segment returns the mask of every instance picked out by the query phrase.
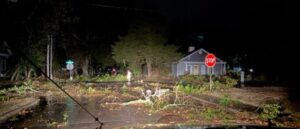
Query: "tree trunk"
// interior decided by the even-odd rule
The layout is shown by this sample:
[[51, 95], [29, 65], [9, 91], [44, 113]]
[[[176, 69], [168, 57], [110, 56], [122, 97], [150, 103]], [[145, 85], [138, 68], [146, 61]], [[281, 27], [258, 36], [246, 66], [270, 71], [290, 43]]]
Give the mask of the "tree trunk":
[[21, 68], [20, 67], [16, 73], [15, 80], [18, 80], [20, 77], [21, 72]]
[[24, 69], [24, 79], [27, 79], [28, 77], [28, 71], [29, 71], [27, 67]]
[[149, 77], [151, 77], [152, 68], [151, 63], [151, 61], [146, 61], [147, 69], [148, 78]]
[[30, 68], [29, 69], [26, 75], [27, 75], [26, 79], [29, 80], [31, 78], [31, 74], [33, 70], [34, 69]]
[[49, 73], [50, 77], [49, 75], [50, 79], [53, 79], [53, 68], [52, 70], [53, 66], [53, 37], [51, 33], [50, 38], [50, 51], [49, 55], [50, 53], [49, 57], [50, 55], [49, 60]]
[[82, 73], [84, 76], [88, 76], [89, 75], [88, 71], [89, 61], [88, 57], [87, 59], [86, 57], [81, 67], [82, 69]]
[[16, 77], [19, 71], [19, 66], [17, 66], [16, 69], [11, 77], [11, 81], [16, 80]]

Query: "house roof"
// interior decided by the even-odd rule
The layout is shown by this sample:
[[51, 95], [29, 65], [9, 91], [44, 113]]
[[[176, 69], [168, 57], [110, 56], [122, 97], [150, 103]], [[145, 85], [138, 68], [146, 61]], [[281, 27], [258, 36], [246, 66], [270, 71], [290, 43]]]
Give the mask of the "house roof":
[[[205, 57], [208, 53], [209, 55], [209, 52], [202, 48], [199, 49], [193, 52], [179, 60], [179, 62], [182, 62], [187, 61], [187, 62], [191, 61], [196, 62], [194, 61], [199, 62], [204, 62], [204, 60]], [[217, 62], [222, 62], [226, 63], [226, 62], [217, 57]], [[203, 61], [201, 61], [201, 57], [202, 59]], [[206, 54], [203, 54], [204, 53]]]

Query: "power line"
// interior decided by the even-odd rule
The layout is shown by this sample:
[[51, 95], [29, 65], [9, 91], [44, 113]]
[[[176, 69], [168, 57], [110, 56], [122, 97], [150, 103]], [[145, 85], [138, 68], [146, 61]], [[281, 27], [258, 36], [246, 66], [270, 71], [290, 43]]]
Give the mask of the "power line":
[[92, 117], [94, 118], [94, 120], [98, 122], [100, 126], [99, 127], [98, 129], [102, 129], [103, 124], [104, 123], [100, 121], [99, 118], [94, 115], [89, 111], [74, 98], [60, 86], [59, 85], [58, 83], [57, 83], [48, 76], [47, 75], [46, 73], [41, 70], [41, 68], [40, 68], [34, 63], [26, 56], [24, 55], [26, 54], [21, 54], [21, 57], [22, 55], [25, 59], [26, 60], [34, 67], [37, 69], [49, 80], [58, 88], [70, 98], [85, 111]]
[[98, 7], [105, 8], [117, 9], [124, 10], [137, 11], [146, 12], [153, 13], [157, 13], [155, 11], [151, 10], [142, 9], [138, 8], [129, 8], [117, 6], [108, 5], [100, 4], [86, 4], [86, 5]]

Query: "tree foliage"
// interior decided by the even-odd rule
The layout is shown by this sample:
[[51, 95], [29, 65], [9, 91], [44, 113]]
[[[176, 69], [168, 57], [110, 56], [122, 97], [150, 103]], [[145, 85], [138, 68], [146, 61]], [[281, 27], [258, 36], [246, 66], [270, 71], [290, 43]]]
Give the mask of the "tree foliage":
[[[29, 64], [27, 60], [23, 57], [26, 56], [32, 62], [39, 67], [43, 69], [46, 63], [45, 59], [47, 51], [47, 46], [50, 42], [50, 35], [54, 36], [53, 40], [56, 48], [61, 47], [66, 44], [68, 44], [66, 35], [69, 31], [68, 27], [74, 23], [78, 21], [78, 17], [71, 15], [72, 9], [70, 1], [65, 1], [55, 0], [53, 1], [39, 1], [35, 3], [31, 12], [18, 22], [20, 22], [22, 27], [25, 31], [21, 38], [20, 42], [23, 42], [17, 47], [22, 48], [16, 52], [20, 54], [14, 71], [11, 77], [11, 80], [15, 80], [27, 78], [30, 78], [32, 74], [36, 75], [36, 68]], [[61, 56], [54, 56], [54, 67], [59, 65], [57, 60]], [[59, 67], [56, 67], [57, 71]], [[54, 49], [54, 51], [58, 49]]]
[[147, 69], [148, 77], [151, 76], [151, 72], [153, 71], [153, 68], [160, 68], [165, 67], [173, 61], [179, 58], [181, 54], [177, 53], [177, 47], [172, 45], [166, 45], [167, 39], [157, 28], [150, 25], [140, 25], [134, 27], [130, 29], [127, 35], [123, 37], [117, 42], [112, 46], [112, 50], [113, 58], [116, 62], [121, 63], [126, 63], [129, 68], [133, 70], [135, 74], [141, 73], [142, 65], [146, 65]]

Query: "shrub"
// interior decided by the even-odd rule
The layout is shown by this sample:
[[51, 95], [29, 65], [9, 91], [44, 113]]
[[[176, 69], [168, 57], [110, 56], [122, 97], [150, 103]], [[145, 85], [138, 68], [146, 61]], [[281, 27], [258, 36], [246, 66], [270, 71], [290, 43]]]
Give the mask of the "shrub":
[[[178, 86], [178, 90], [187, 93], [201, 93], [205, 91], [209, 90], [209, 82], [203, 78], [205, 77], [203, 76], [198, 76], [198, 77], [194, 75], [188, 75], [186, 76], [182, 76], [181, 81], [177, 86]], [[229, 77], [215, 77], [213, 81], [213, 89], [221, 89], [234, 87], [237, 83], [237, 80], [234, 79]]]
[[262, 107], [262, 112], [260, 113], [259, 118], [263, 119], [264, 120], [271, 120], [277, 118], [280, 112], [280, 110], [278, 109], [282, 108], [278, 105], [280, 104], [276, 104], [272, 103], [274, 104], [264, 104]]
[[227, 113], [219, 109], [210, 108], [206, 108], [201, 114], [204, 119], [207, 120], [211, 120], [218, 119], [227, 120], [231, 118], [231, 116]]
[[179, 91], [187, 93], [201, 93], [205, 91], [209, 90], [209, 87], [205, 85], [199, 86], [200, 85], [196, 86], [188, 84], [187, 85], [179, 84], [177, 86]]
[[219, 103], [221, 105], [225, 107], [227, 107], [233, 102], [228, 95], [224, 95], [224, 96], [220, 98]]
[[194, 85], [201, 84], [205, 83], [203, 82], [207, 82], [209, 81], [207, 77], [206, 76], [192, 75], [183, 75], [185, 76], [180, 76], [180, 81], [183, 83]]
[[91, 81], [91, 77], [80, 75], [79, 75], [75, 77], [74, 80], [81, 81]]
[[92, 94], [96, 92], [96, 89], [91, 87], [88, 87], [87, 92], [88, 94]]
[[125, 75], [117, 74], [119, 75], [113, 75], [105, 74], [105, 75], [93, 78], [93, 80], [98, 82], [113, 81], [126, 81], [127, 79]]
[[[209, 86], [209, 78], [207, 76], [191, 75], [185, 75], [180, 77], [180, 84], [188, 86], [189, 85], [190, 85], [194, 88], [198, 89], [207, 86]], [[213, 89], [228, 88], [236, 86], [238, 81], [237, 80], [232, 78], [228, 76], [214, 76], [213, 79]]]
[[75, 77], [75, 80], [80, 81], [95, 81], [100, 82], [115, 81], [126, 81], [127, 79], [125, 75], [119, 74], [115, 75], [105, 74], [105, 75], [94, 77], [92, 78], [88, 76], [84, 76], [80, 75]]
[[224, 84], [222, 83], [218, 80], [214, 81], [213, 82], [213, 87], [211, 88], [216, 89], [220, 89], [224, 87]]
[[223, 79], [224, 79], [224, 83], [226, 88], [232, 87], [238, 84], [238, 83], [237, 79], [234, 79], [230, 77], [226, 76], [224, 76]]
[[169, 104], [169, 101], [168, 96], [167, 98], [166, 96], [161, 98], [157, 97], [152, 97], [151, 100], [153, 102], [151, 106], [151, 110], [154, 111], [158, 111], [162, 109]]
[[125, 84], [121, 87], [120, 92], [123, 94], [127, 94], [129, 90], [127, 86]]
[[215, 82], [214, 80], [214, 85], [218, 87], [216, 88], [229, 88], [233, 87], [238, 84], [238, 80], [228, 76], [221, 76], [223, 77], [216, 78]]
[[1, 89], [0, 92], [0, 100], [2, 101], [10, 99], [9, 98], [9, 96], [7, 94], [8, 91], [5, 89]]

